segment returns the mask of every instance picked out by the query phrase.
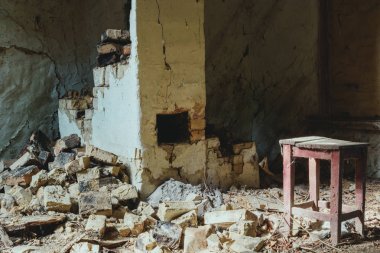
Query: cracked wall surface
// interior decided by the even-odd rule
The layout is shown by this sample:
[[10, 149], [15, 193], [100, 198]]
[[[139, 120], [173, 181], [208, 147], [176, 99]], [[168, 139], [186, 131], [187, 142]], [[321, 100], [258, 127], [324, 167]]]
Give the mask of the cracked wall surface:
[[[165, 180], [171, 177], [196, 184], [201, 183], [206, 163], [206, 144], [204, 140], [204, 123], [206, 102], [205, 81], [205, 48], [203, 24], [204, 20], [204, 1], [150, 0], [138, 0], [137, 5], [137, 28], [139, 59], [139, 75], [141, 107], [141, 140], [143, 148], [141, 169], [142, 176], [147, 178], [146, 182], [151, 182], [144, 189], [144, 194], [151, 192], [154, 188]], [[159, 146], [157, 142], [156, 115], [178, 113], [187, 111], [189, 115], [190, 137], [192, 144], [187, 143], [175, 145], [173, 152], [176, 158], [171, 161], [165, 159], [168, 153], [164, 146]], [[194, 126], [199, 124], [203, 126]]]
[[124, 0], [113, 1], [109, 0], [93, 1], [88, 0], [80, 1], [16, 0], [0, 0], [0, 119], [2, 123], [0, 134], [0, 158], [15, 157], [23, 144], [34, 130], [41, 129], [51, 137], [56, 137], [58, 133], [56, 112], [58, 108], [58, 102], [57, 98], [63, 96], [67, 90], [78, 90], [89, 89], [92, 85], [92, 71], [96, 58], [96, 45], [100, 33], [108, 28], [124, 28]]
[[307, 1], [301, 0], [254, 0], [207, 0], [205, 4], [206, 77], [207, 97], [207, 117], [208, 123], [212, 124], [216, 132], [226, 132], [225, 140], [233, 142], [252, 140], [256, 142], [260, 156], [269, 155], [273, 160], [279, 153], [278, 138], [302, 134], [305, 125], [302, 121], [306, 116], [316, 113], [318, 108], [317, 65], [318, 5], [318, 1], [314, 0]]

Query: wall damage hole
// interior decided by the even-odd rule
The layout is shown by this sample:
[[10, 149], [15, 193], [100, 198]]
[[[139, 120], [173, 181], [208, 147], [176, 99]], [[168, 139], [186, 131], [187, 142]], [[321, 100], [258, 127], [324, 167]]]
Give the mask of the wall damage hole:
[[189, 117], [188, 112], [181, 112], [183, 113], [169, 114], [157, 114], [156, 119], [156, 126], [158, 145], [162, 144], [179, 143], [189, 142], [190, 137], [189, 126]]

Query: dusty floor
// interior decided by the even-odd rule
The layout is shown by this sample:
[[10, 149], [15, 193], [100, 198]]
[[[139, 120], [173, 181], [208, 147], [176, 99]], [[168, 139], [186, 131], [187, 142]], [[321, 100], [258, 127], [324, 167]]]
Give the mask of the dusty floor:
[[[363, 241], [352, 229], [348, 223], [345, 237], [340, 245], [336, 247], [331, 246], [328, 238], [320, 239], [312, 234], [316, 231], [314, 221], [310, 220], [295, 218], [296, 230], [296, 236], [289, 238], [284, 237], [282, 234], [284, 223], [282, 217], [282, 189], [278, 188], [271, 188], [255, 190], [251, 190], [231, 188], [231, 190], [223, 195], [226, 204], [230, 204], [234, 209], [243, 208], [253, 211], [259, 211], [263, 213], [265, 218], [268, 222], [263, 231], [263, 237], [267, 238], [265, 246], [261, 251], [264, 252], [380, 252], [380, 180], [368, 180], [367, 187], [366, 206], [366, 237]], [[49, 248], [49, 252], [69, 252], [72, 245], [76, 242], [80, 241], [86, 235], [84, 232], [84, 221], [77, 215], [72, 214], [68, 216], [68, 221], [57, 228], [52, 234], [42, 237], [40, 237], [30, 232], [19, 238], [16, 245], [41, 246]], [[104, 249], [103, 252], [127, 253], [133, 252], [133, 245], [136, 238], [125, 238], [121, 240], [107, 241], [101, 241], [95, 238], [93, 241], [86, 239], [87, 241], [101, 245], [106, 243], [117, 249], [113, 250]], [[354, 204], [353, 186], [353, 182], [344, 179], [344, 204]], [[296, 185], [296, 197], [297, 201], [302, 201], [308, 198], [308, 188], [304, 185]], [[322, 185], [321, 190], [321, 198], [328, 198], [329, 194], [327, 185]], [[2, 248], [0, 252], [13, 252]]]
[[[324, 239], [312, 239], [309, 234], [312, 230], [312, 221], [295, 218], [295, 228], [299, 224], [304, 228], [300, 228], [297, 236], [288, 239], [281, 234], [282, 222], [282, 189], [278, 188], [272, 188], [256, 190], [242, 190], [230, 191], [224, 195], [225, 202], [232, 204], [234, 208], [244, 207], [250, 210], [255, 210], [262, 208], [266, 217], [277, 217], [280, 223], [278, 233], [275, 232], [267, 242], [263, 251], [274, 252], [380, 252], [380, 180], [368, 180], [367, 187], [365, 221], [366, 229], [366, 237], [363, 241], [358, 234], [350, 233], [346, 235], [339, 246], [335, 247], [331, 246], [328, 238]], [[354, 204], [354, 184], [352, 181], [344, 180], [344, 190], [343, 203], [349, 205]], [[308, 198], [308, 187], [304, 185], [296, 185], [296, 200], [303, 201]], [[321, 185], [320, 198], [329, 198], [329, 185]]]

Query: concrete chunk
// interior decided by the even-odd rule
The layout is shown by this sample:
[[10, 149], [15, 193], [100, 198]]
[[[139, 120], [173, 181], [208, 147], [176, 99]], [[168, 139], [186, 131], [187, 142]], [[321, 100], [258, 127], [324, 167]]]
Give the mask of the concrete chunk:
[[54, 161], [48, 164], [49, 168], [49, 170], [51, 170], [55, 168], [63, 168], [64, 170], [65, 165], [70, 162], [74, 160], [75, 159], [75, 155], [74, 153], [60, 152], [56, 157]]
[[78, 182], [83, 181], [88, 181], [101, 178], [100, 177], [100, 171], [98, 167], [93, 167], [95, 168], [92, 168], [82, 171], [76, 173], [77, 179]]
[[111, 196], [109, 192], [105, 191], [100, 191], [96, 192], [91, 192], [81, 193], [79, 199], [78, 206], [79, 204], [79, 213], [83, 216], [87, 216], [91, 214], [94, 214], [105, 215], [109, 218], [112, 214], [112, 207]]
[[71, 207], [70, 195], [60, 186], [47, 186], [44, 188], [43, 197], [44, 207], [46, 211], [68, 212], [70, 211]]
[[66, 180], [66, 171], [62, 168], [56, 168], [52, 170], [48, 173], [48, 184], [53, 185], [62, 185]]

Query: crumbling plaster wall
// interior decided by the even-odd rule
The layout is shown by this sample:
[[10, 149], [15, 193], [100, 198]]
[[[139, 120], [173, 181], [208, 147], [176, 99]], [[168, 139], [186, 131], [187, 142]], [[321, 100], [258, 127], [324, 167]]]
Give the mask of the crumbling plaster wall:
[[307, 1], [301, 0], [207, 0], [205, 4], [206, 77], [207, 99], [206, 113], [208, 122], [219, 132], [226, 131], [228, 141], [251, 140], [256, 141], [259, 155], [269, 155], [272, 159], [278, 155], [279, 151], [278, 139], [287, 136], [302, 134], [305, 126], [302, 122], [306, 116], [316, 113], [318, 108], [317, 63], [318, 17], [318, 0]]
[[143, 147], [142, 156], [142, 178], [152, 183], [152, 185], [144, 187], [145, 192], [153, 191], [156, 186], [166, 179], [172, 177], [181, 179], [195, 184], [201, 182], [206, 164], [206, 144], [203, 139], [194, 144], [182, 144], [166, 148], [158, 146], [156, 128], [156, 114], [189, 111], [189, 119], [204, 119], [206, 102], [205, 79], [205, 62], [204, 21], [204, 7], [205, 1], [201, 0], [196, 1], [180, 0], [137, 0], [137, 28], [139, 59], [139, 73], [141, 108], [142, 112], [141, 121], [141, 138]]
[[57, 137], [58, 129], [56, 113], [58, 106], [57, 97], [63, 96], [66, 91], [72, 89], [79, 90], [92, 87], [92, 68], [96, 59], [96, 44], [102, 31], [109, 27], [124, 28], [124, 0], [103, 0], [94, 2], [89, 0], [81, 1], [69, 0], [65, 1], [33, 0], [0, 0], [0, 119], [2, 123], [0, 134], [0, 158], [14, 157], [33, 130], [41, 129], [52, 137]]

